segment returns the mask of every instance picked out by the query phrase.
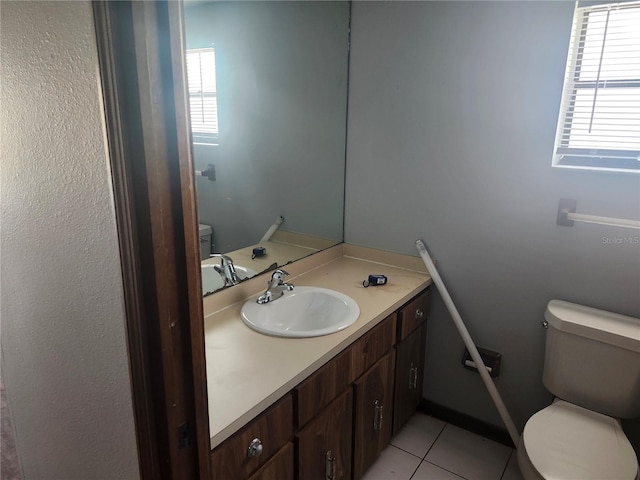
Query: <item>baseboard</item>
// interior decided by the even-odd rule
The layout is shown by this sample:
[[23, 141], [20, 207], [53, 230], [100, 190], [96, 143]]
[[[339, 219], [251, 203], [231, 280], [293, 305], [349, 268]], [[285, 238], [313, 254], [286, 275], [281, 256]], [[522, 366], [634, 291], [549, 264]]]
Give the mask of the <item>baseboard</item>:
[[449, 408], [424, 399], [422, 399], [419, 405], [418, 409], [423, 412], [434, 417], [497, 442], [512, 448], [516, 448], [515, 447], [506, 429], [504, 429]]

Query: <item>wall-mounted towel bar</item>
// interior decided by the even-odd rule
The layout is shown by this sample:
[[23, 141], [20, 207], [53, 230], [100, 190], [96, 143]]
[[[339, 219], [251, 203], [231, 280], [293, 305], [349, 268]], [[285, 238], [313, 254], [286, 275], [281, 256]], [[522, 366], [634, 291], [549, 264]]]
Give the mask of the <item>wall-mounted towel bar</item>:
[[623, 219], [617, 218], [582, 214], [576, 213], [577, 200], [573, 199], [560, 199], [557, 216], [557, 225], [569, 226], [573, 226], [574, 222], [579, 222], [590, 223], [634, 229], [640, 229], [640, 221], [636, 220]]
[[213, 164], [209, 164], [205, 170], [195, 170], [196, 177], [197, 176], [202, 176], [207, 178], [212, 182], [216, 180], [215, 167]]

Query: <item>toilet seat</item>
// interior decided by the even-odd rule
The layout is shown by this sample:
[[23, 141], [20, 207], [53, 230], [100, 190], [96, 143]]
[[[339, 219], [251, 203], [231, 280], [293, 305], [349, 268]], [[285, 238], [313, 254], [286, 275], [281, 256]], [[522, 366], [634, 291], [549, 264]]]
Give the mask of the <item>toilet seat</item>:
[[620, 425], [614, 418], [588, 410], [573, 404], [560, 400], [533, 415], [525, 426], [522, 437], [522, 441], [528, 458], [531, 464], [545, 480], [615, 480], [634, 480], [638, 473], [638, 465], [635, 453]]

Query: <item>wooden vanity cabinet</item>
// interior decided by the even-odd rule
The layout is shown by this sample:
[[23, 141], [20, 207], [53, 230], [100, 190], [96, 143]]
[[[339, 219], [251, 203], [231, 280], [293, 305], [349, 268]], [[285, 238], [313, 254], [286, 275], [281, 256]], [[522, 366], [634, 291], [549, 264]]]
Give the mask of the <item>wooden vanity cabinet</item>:
[[[368, 468], [413, 413], [421, 398], [425, 347], [426, 320], [430, 291], [426, 290], [374, 327], [302, 382], [292, 391], [230, 438], [214, 449], [211, 455], [213, 480], [335, 480], [360, 479]], [[260, 449], [250, 447], [255, 438], [259, 440]]]

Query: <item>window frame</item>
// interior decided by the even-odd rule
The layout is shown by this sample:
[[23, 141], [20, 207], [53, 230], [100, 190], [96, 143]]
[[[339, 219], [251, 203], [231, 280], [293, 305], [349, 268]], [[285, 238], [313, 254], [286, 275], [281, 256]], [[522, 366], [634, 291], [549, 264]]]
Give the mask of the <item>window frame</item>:
[[[594, 98], [599, 90], [622, 88], [640, 88], [640, 78], [630, 78], [610, 80], [600, 78], [589, 80], [580, 80], [581, 69], [584, 53], [584, 45], [580, 43], [587, 38], [587, 31], [589, 24], [589, 14], [598, 13], [612, 8], [640, 10], [640, 2], [636, 1], [617, 3], [609, 2], [594, 6], [582, 6], [576, 2], [572, 27], [571, 40], [563, 84], [561, 103], [554, 145], [552, 167], [632, 173], [640, 173], [640, 150], [628, 150], [585, 147], [581, 148], [564, 146], [575, 132], [573, 128], [573, 118], [576, 99], [579, 91], [594, 91]], [[640, 114], [640, 105], [631, 112]], [[601, 52], [600, 59], [605, 56]]]
[[[217, 146], [219, 143], [219, 120], [217, 87], [216, 50], [214, 45], [204, 48], [196, 48], [186, 49], [185, 56], [185, 71], [187, 74], [187, 89], [192, 140], [195, 145], [210, 145]], [[214, 82], [215, 88], [213, 92], [205, 90], [202, 86], [204, 82], [200, 79], [200, 90], [192, 90], [190, 84], [188, 76], [188, 61], [189, 55], [207, 53], [213, 53], [213, 58], [214, 64], [213, 69], [215, 77]], [[192, 108], [192, 98], [198, 97], [204, 105], [205, 98], [212, 98], [215, 100], [216, 132], [212, 132], [199, 130], [193, 124], [206, 123], [204, 122], [193, 122], [194, 114], [204, 114], [204, 106], [195, 113]], [[199, 69], [202, 78], [202, 65]], [[199, 60], [202, 61], [202, 56]]]

